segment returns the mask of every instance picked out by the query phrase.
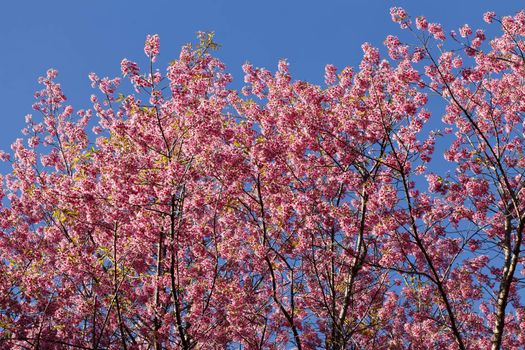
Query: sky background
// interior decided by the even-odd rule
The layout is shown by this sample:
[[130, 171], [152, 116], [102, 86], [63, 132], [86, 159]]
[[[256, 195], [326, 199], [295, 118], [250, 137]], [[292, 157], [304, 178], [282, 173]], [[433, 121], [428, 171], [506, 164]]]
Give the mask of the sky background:
[[[399, 26], [390, 20], [389, 7], [402, 5], [412, 16], [425, 15], [430, 22], [442, 22], [447, 32], [469, 22], [473, 28], [488, 28], [489, 32], [498, 30], [497, 25], [488, 26], [482, 20], [482, 14], [491, 9], [499, 15], [513, 14], [525, 6], [525, 1], [367, 1], [335, 0], [273, 1], [208, 0], [192, 1], [160, 0], [154, 1], [76, 0], [20, 1], [6, 0], [0, 2], [0, 36], [2, 52], [0, 56], [0, 149], [9, 150], [10, 144], [21, 135], [20, 130], [24, 125], [24, 115], [32, 113], [33, 93], [38, 89], [37, 78], [51, 67], [60, 70], [58, 79], [75, 110], [90, 107], [89, 97], [93, 92], [87, 77], [90, 72], [112, 77], [120, 75], [120, 62], [124, 57], [144, 65], [147, 60], [143, 52], [143, 45], [146, 34], [159, 33], [161, 40], [161, 53], [158, 66], [163, 72], [167, 62], [177, 57], [181, 46], [195, 39], [195, 31], [216, 31], [216, 39], [223, 47], [215, 54], [223, 60], [234, 77], [234, 89], [242, 86], [243, 77], [241, 66], [246, 60], [257, 66], [275, 70], [279, 58], [288, 58], [294, 78], [322, 84], [325, 64], [330, 63], [341, 68], [348, 65], [356, 66], [362, 57], [361, 44], [366, 41], [379, 47], [388, 34], [402, 34]], [[437, 118], [440, 111], [433, 111]], [[3, 163], [0, 170], [6, 169]]]

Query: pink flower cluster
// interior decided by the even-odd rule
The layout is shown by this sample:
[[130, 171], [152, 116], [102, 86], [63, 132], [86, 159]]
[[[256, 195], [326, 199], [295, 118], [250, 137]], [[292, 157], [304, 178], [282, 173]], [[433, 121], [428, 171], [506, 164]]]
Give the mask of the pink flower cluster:
[[[525, 159], [525, 72], [522, 59], [525, 12], [501, 18], [503, 34], [484, 45], [485, 33], [463, 25], [450, 48], [441, 25], [416, 17], [418, 46], [404, 44], [398, 36], [389, 35], [385, 41], [390, 60], [369, 43], [364, 43], [362, 59], [357, 68], [326, 65], [324, 86], [292, 78], [287, 60], [279, 61], [275, 72], [245, 63], [242, 93], [227, 88], [232, 79], [222, 62], [209, 52], [216, 46], [211, 33], [198, 33], [199, 44], [185, 46], [164, 72], [153, 66], [159, 53], [159, 35], [147, 35], [145, 46], [148, 69], [142, 74], [138, 63], [123, 59], [120, 68], [125, 79], [88, 75], [95, 92], [91, 97], [92, 109], [73, 112], [52, 68], [39, 81], [42, 87], [35, 94], [35, 116], [27, 114], [22, 136], [0, 158], [12, 167], [0, 180], [0, 336], [2, 348], [165, 349], [344, 349], [348, 348], [415, 349], [524, 349], [525, 305], [520, 297], [525, 289], [518, 276], [524, 262], [525, 194], [523, 190]], [[438, 131], [439, 117], [427, 111], [428, 96], [439, 96], [443, 109], [444, 132]], [[409, 29], [410, 17], [403, 8], [391, 9], [392, 20]], [[484, 15], [486, 22], [498, 21], [492, 12]], [[436, 153], [445, 155], [446, 163], [436, 163]], [[122, 86], [127, 80], [136, 92]]]
[[151, 62], [155, 62], [157, 57], [159, 53], [160, 43], [160, 39], [157, 33], [153, 35], [148, 35], [146, 38], [144, 49], [145, 54], [153, 61]]

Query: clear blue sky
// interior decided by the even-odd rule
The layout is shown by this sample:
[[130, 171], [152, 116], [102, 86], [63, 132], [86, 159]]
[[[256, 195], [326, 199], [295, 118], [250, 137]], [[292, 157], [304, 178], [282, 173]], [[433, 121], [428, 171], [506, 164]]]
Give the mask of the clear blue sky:
[[73, 0], [23, 1], [5, 0], [0, 2], [0, 36], [2, 52], [0, 56], [0, 123], [0, 149], [9, 150], [9, 146], [20, 134], [25, 114], [32, 112], [33, 93], [38, 87], [36, 81], [50, 66], [60, 71], [59, 80], [75, 109], [90, 107], [89, 97], [92, 92], [87, 76], [92, 70], [100, 76], [116, 76], [120, 74], [119, 63], [124, 57], [144, 63], [143, 44], [146, 34], [158, 33], [161, 38], [160, 67], [177, 56], [181, 45], [194, 39], [197, 30], [212, 30], [216, 32], [216, 40], [223, 45], [217, 55], [226, 63], [236, 82], [233, 86], [238, 87], [242, 82], [241, 64], [248, 60], [258, 66], [274, 69], [279, 58], [288, 58], [294, 77], [321, 83], [325, 64], [332, 63], [340, 67], [357, 64], [361, 57], [361, 44], [366, 41], [380, 47], [388, 34], [401, 32], [397, 25], [390, 21], [389, 8], [393, 6], [404, 6], [412, 16], [425, 15], [429, 20], [443, 23], [447, 30], [454, 29], [465, 23], [470, 23], [472, 27], [485, 26], [481, 18], [484, 11], [493, 10], [499, 15], [512, 14], [525, 6], [524, 1], [402, 1], [300, 0], [289, 1], [209, 0], [191, 1], [161, 0], [151, 1], [95, 0], [87, 1]]

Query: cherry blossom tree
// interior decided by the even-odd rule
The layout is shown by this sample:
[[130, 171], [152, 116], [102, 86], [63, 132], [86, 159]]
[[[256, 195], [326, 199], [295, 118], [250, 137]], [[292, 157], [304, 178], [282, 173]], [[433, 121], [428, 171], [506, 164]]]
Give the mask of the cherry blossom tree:
[[[160, 37], [147, 36], [144, 51], [148, 59], [146, 70], [126, 58], [121, 61], [122, 78], [88, 76], [97, 93], [91, 96], [92, 108], [75, 111], [68, 103], [53, 69], [39, 80], [43, 89], [35, 93], [35, 116], [27, 115], [23, 138], [14, 141], [11, 153], [0, 152], [0, 159], [10, 163], [13, 169], [1, 177], [0, 240], [0, 347], [8, 349], [423, 349], [519, 349], [525, 347], [525, 310], [523, 299], [524, 164], [525, 60], [525, 12], [501, 18], [488, 11], [484, 21], [500, 23], [502, 33], [488, 43], [484, 32], [465, 26], [447, 36], [439, 23], [430, 23], [423, 17], [412, 18], [401, 8], [391, 9], [392, 19], [410, 33], [405, 40], [391, 35], [385, 41], [389, 59], [368, 43], [363, 44], [363, 59], [357, 68], [326, 66], [324, 86], [292, 79], [286, 60], [280, 61], [276, 72], [244, 64], [246, 86], [238, 92], [227, 87], [232, 80], [223, 63], [211, 54], [217, 47], [212, 33], [199, 33], [197, 45], [186, 45], [163, 73], [156, 68]], [[446, 148], [440, 171], [435, 170], [435, 144]], [[444, 113], [429, 111], [428, 98], [441, 99]]]

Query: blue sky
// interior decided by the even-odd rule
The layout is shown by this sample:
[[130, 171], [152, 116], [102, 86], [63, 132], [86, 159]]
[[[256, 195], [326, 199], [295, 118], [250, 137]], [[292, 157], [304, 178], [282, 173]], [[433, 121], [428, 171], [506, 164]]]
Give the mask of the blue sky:
[[119, 63], [123, 57], [145, 63], [143, 44], [146, 34], [158, 33], [161, 38], [160, 68], [177, 56], [181, 45], [194, 40], [196, 30], [216, 31], [216, 40], [223, 45], [217, 54], [227, 65], [235, 80], [233, 87], [239, 87], [242, 82], [241, 65], [246, 61], [275, 70], [278, 59], [288, 58], [294, 78], [322, 83], [325, 64], [331, 63], [341, 67], [357, 64], [361, 57], [361, 44], [366, 41], [380, 47], [387, 34], [401, 34], [401, 29], [390, 20], [389, 7], [404, 6], [412, 16], [425, 15], [431, 21], [441, 22], [448, 30], [457, 28], [464, 23], [470, 23], [472, 27], [486, 27], [481, 18], [484, 11], [493, 10], [499, 15], [512, 14], [525, 6], [524, 1], [388, 1], [314, 0], [292, 1], [205, 0], [191, 1], [159, 0], [155, 1], [79, 0], [19, 1], [7, 0], [0, 3], [0, 36], [2, 51], [0, 58], [0, 123], [0, 149], [8, 150], [11, 143], [21, 135], [19, 131], [23, 126], [25, 114], [32, 112], [33, 93], [38, 87], [36, 79], [51, 67], [58, 69], [60, 81], [67, 96], [76, 109], [89, 107], [89, 97], [92, 92], [87, 76], [92, 70], [100, 76], [116, 76], [120, 74]]

